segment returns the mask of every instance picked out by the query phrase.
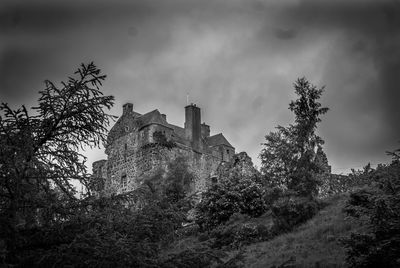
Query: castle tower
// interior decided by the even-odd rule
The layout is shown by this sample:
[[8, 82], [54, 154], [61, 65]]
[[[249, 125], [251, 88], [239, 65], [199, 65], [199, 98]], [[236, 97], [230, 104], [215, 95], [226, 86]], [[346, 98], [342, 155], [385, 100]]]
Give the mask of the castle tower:
[[198, 150], [200, 149], [201, 141], [201, 112], [199, 106], [198, 108], [195, 104], [191, 104], [185, 107], [185, 125], [184, 123], [185, 131], [185, 135], [187, 139], [191, 141], [192, 145], [193, 148]]

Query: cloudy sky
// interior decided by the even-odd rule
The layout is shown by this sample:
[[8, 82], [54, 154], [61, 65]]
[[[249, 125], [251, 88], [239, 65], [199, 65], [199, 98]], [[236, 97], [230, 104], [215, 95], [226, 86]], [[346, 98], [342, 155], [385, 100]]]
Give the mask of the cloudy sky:
[[[399, 0], [377, 1], [360, 0], [344, 1], [303, 1], [299, 0], [281, 1], [196, 1], [192, 0], [170, 1], [141, 0], [137, 1], [2, 1], [0, 7], [0, 100], [15, 105], [34, 105], [45, 80], [62, 81], [75, 70], [80, 63], [93, 61], [108, 77], [102, 92], [116, 96], [116, 103], [111, 113], [120, 116], [123, 103], [133, 102], [135, 111], [143, 113], [156, 109], [167, 114], [168, 122], [183, 126], [186, 97], [202, 108], [202, 120], [210, 125], [212, 134], [223, 133], [238, 151], [247, 151], [255, 163], [259, 165], [258, 155], [265, 135], [279, 125], [286, 125], [293, 122], [293, 116], [288, 109], [288, 103], [295, 97], [292, 86], [296, 78], [304, 76], [319, 87], [326, 86], [321, 102], [330, 108], [319, 127], [319, 134], [325, 141], [325, 150], [334, 172], [345, 173], [351, 168], [360, 168], [368, 162], [374, 164], [390, 161], [384, 152], [400, 147], [400, 48], [400, 4]], [[88, 152], [89, 163], [104, 157], [103, 149]]]

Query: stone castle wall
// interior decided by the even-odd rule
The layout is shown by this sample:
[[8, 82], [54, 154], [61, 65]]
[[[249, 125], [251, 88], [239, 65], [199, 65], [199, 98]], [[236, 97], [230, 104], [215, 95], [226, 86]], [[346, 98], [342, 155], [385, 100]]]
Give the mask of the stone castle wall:
[[190, 170], [195, 178], [192, 192], [201, 192], [206, 189], [215, 175], [218, 167], [223, 162], [229, 162], [234, 153], [234, 149], [221, 133], [210, 137], [210, 127], [204, 123], [202, 125], [200, 108], [193, 104], [185, 106], [185, 123], [183, 128], [167, 123], [165, 115], [156, 110], [142, 115], [133, 111], [133, 104], [128, 103], [123, 106], [123, 113], [108, 134], [106, 148], [107, 160], [101, 160], [93, 163], [93, 170], [94, 176], [100, 179], [105, 194], [117, 194], [136, 189], [144, 180], [153, 176], [162, 171], [166, 172], [169, 164], [179, 157], [185, 159]]
[[103, 178], [107, 178], [104, 189], [106, 194], [119, 193], [135, 189], [147, 178], [151, 177], [161, 170], [166, 172], [169, 163], [179, 157], [186, 159], [189, 169], [195, 176], [194, 187], [193, 192], [204, 191], [211, 182], [211, 179], [221, 162], [221, 158], [214, 154], [201, 153], [186, 145], [180, 144], [176, 144], [171, 148], [155, 142], [151, 134], [144, 132], [134, 132], [126, 135], [115, 141], [112, 147], [108, 149], [108, 161], [100, 161], [96, 166], [99, 175], [103, 175]]

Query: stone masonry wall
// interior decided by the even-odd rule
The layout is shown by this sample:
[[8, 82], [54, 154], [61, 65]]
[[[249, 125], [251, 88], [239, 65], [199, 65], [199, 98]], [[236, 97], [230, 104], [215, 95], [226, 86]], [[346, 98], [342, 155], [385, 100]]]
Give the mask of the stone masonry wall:
[[193, 192], [204, 191], [211, 181], [210, 178], [216, 172], [217, 168], [221, 162], [221, 159], [215, 155], [196, 152], [192, 148], [185, 145], [179, 144], [172, 148], [168, 148], [162, 145], [155, 143], [150, 133], [156, 130], [152, 128], [150, 132], [146, 131], [132, 132], [114, 141], [112, 147], [108, 149], [108, 160], [105, 165], [107, 172], [107, 180], [105, 186], [105, 190], [106, 194], [119, 193], [135, 189], [142, 183], [144, 179], [155, 175], [160, 169], [166, 171], [169, 163], [178, 157], [182, 156], [186, 159], [190, 170], [194, 175], [195, 179]]

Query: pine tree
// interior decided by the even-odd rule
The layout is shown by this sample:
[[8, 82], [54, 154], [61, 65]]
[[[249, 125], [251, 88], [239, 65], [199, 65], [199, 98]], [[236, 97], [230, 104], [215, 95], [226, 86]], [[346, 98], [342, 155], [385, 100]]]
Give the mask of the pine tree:
[[92, 63], [86, 65], [82, 64], [80, 68], [75, 72], [75, 77], [71, 77], [59, 87], [50, 81], [45, 80], [45, 89], [39, 92], [38, 106], [32, 108], [31, 114], [23, 105], [21, 109], [13, 110], [5, 103], [0, 104], [0, 209], [2, 230], [1, 234], [7, 243], [8, 251], [12, 252], [15, 248], [16, 241], [19, 231], [33, 225], [43, 225], [66, 216], [67, 211], [62, 200], [67, 200], [72, 202], [77, 200], [77, 192], [72, 181], [77, 181], [86, 186], [90, 175], [86, 173], [85, 157], [78, 151], [86, 146], [91, 147], [101, 145], [105, 140], [107, 127], [112, 117], [103, 111], [112, 107], [115, 98], [111, 96], [103, 96], [99, 88], [106, 76], [101, 74], [99, 69]]
[[322, 150], [322, 146], [324, 142], [316, 133], [317, 125], [321, 120], [320, 116], [327, 112], [328, 108], [322, 106], [319, 100], [323, 92], [324, 88], [318, 89], [303, 77], [298, 79], [294, 84], [294, 89], [299, 98], [289, 103], [289, 109], [295, 114], [295, 122], [287, 127], [278, 126], [277, 131], [269, 133], [266, 137], [266, 141], [260, 155], [262, 166], [261, 170], [267, 178], [272, 186], [277, 186], [294, 192], [299, 195], [306, 196], [313, 196], [317, 194], [318, 179], [316, 175], [323, 172], [323, 168], [317, 160], [318, 150]]

